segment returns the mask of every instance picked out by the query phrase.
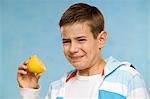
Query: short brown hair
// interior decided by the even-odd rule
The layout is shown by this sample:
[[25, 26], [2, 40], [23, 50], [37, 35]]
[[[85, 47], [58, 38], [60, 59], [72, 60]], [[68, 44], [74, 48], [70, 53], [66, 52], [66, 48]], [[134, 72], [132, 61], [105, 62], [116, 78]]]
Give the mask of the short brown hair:
[[91, 6], [87, 4], [83, 3], [77, 3], [75, 4], [70, 6], [63, 14], [60, 20], [59, 25], [60, 27], [70, 24], [68, 25], [73, 24], [77, 22], [87, 22], [90, 28], [91, 28], [91, 32], [93, 33], [94, 38], [97, 38], [97, 36], [100, 32], [104, 30], [104, 18], [102, 14], [99, 9], [94, 6]]

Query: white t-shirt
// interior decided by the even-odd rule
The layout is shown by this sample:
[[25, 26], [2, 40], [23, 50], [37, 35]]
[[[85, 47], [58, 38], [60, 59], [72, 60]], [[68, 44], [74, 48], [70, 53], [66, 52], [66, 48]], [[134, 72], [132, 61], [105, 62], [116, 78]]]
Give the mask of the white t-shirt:
[[98, 89], [101, 82], [100, 83], [101, 79], [100, 81], [101, 77], [102, 79], [101, 74], [98, 74], [90, 76], [82, 76], [78, 75], [78, 72], [77, 75], [71, 79], [69, 81], [66, 86], [65, 91], [65, 98], [63, 99], [97, 99], [98, 95], [97, 97], [98, 93]]

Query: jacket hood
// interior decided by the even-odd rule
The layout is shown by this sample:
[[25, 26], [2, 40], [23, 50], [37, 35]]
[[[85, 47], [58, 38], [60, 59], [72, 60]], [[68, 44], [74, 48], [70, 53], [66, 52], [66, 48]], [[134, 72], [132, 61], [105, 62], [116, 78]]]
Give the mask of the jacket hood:
[[[119, 68], [122, 66], [128, 65], [129, 67], [131, 64], [127, 62], [121, 62], [111, 56], [112, 57], [110, 57], [105, 60], [106, 64], [104, 68], [104, 73], [105, 77], [103, 78], [105, 78], [110, 75], [110, 74], [114, 72]], [[66, 82], [76, 75], [77, 70], [75, 69], [71, 71], [66, 73], [61, 79], [62, 82], [63, 80], [64, 84]]]
[[111, 56], [112, 57], [110, 57], [104, 61], [106, 61], [105, 69], [104, 73], [105, 71], [105, 76], [107, 76], [115, 71], [122, 66], [126, 65], [130, 66], [131, 64], [127, 62], [121, 62]]

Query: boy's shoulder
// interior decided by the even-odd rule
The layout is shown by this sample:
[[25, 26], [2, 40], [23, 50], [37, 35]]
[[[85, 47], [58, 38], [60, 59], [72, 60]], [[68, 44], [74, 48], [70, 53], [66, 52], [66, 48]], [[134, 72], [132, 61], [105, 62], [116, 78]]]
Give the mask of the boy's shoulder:
[[121, 62], [122, 64], [123, 65], [118, 68], [118, 71], [125, 73], [126, 73], [132, 76], [139, 75], [141, 74], [137, 71], [137, 70], [131, 63], [127, 62]]
[[67, 72], [61, 77], [61, 78], [55, 81], [51, 82], [51, 84], [50, 84], [52, 88], [57, 89], [63, 87], [65, 84], [67, 79], [70, 75], [71, 74], [74, 72], [75, 72], [75, 70], [71, 70]]

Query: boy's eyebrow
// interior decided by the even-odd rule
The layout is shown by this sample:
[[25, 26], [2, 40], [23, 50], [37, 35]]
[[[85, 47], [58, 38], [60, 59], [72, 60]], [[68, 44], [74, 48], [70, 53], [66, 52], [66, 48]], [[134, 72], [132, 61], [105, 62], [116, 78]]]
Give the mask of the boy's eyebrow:
[[62, 38], [63, 42], [65, 40], [71, 40], [68, 38]]
[[[86, 36], [80, 36], [78, 37], [73, 37], [76, 39], [87, 38]], [[69, 38], [62, 38], [62, 40], [69, 40]]]
[[85, 36], [81, 36], [77, 37], [74, 38], [78, 39], [83, 38], [88, 38]]

